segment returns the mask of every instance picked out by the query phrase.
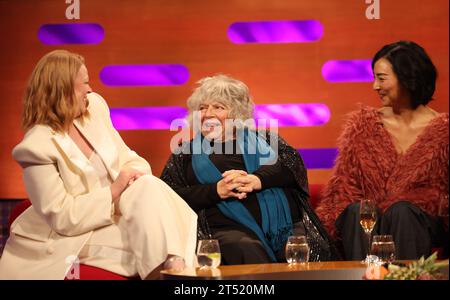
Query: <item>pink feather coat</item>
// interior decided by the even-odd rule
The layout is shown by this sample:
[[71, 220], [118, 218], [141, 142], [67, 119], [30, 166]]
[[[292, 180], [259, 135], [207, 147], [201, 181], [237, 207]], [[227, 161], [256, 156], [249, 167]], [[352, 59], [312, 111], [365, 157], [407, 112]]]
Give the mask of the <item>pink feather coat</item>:
[[350, 114], [345, 124], [343, 132], [338, 141], [339, 155], [336, 161], [333, 174], [322, 194], [322, 199], [317, 208], [316, 212], [333, 238], [338, 237], [334, 224], [336, 219], [348, 205], [365, 197], [375, 199], [379, 208], [384, 211], [397, 201], [405, 200], [409, 201], [430, 215], [437, 215], [440, 201], [446, 194], [448, 198], [449, 140], [448, 113], [443, 113], [433, 119], [406, 152], [402, 154], [398, 154], [388, 132], [384, 127], [377, 109], [363, 106], [361, 109]]

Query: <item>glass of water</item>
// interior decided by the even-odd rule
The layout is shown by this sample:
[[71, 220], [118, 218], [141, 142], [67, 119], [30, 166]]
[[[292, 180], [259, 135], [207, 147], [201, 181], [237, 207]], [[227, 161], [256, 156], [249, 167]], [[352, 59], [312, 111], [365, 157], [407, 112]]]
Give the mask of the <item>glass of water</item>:
[[307, 242], [306, 236], [300, 235], [298, 236], [289, 236], [286, 244], [285, 253], [286, 259], [289, 264], [304, 263], [309, 261], [309, 246]]
[[374, 235], [372, 241], [371, 250], [371, 254], [377, 256], [382, 263], [390, 263], [394, 261], [395, 259], [395, 246], [392, 235]]
[[203, 269], [212, 268], [216, 268], [220, 265], [221, 261], [221, 255], [220, 250], [219, 243], [217, 239], [207, 239], [203, 240], [199, 240], [197, 250], [197, 257], [198, 265]]

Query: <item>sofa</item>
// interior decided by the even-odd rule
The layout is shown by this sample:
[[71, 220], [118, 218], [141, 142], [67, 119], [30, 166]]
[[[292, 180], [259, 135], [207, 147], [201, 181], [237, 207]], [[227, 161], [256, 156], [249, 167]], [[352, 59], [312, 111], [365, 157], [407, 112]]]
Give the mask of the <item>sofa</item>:
[[[80, 264], [80, 280], [126, 280], [139, 279], [137, 278], [128, 278], [106, 270], [96, 267]], [[31, 202], [27, 199], [20, 202], [15, 206], [10, 215], [8, 221], [8, 228], [10, 228], [14, 220], [24, 211], [31, 205]], [[320, 199], [320, 193], [323, 186], [322, 184], [310, 184], [309, 188], [310, 190], [310, 202], [313, 208], [316, 207]], [[66, 280], [70, 280], [67, 277]]]

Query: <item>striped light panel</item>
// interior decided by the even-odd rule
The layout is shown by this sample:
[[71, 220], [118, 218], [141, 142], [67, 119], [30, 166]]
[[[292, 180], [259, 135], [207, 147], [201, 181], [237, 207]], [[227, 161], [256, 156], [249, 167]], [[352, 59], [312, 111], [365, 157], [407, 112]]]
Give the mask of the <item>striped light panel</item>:
[[162, 86], [181, 85], [185, 83], [189, 80], [189, 71], [186, 66], [179, 64], [158, 64], [156, 65], [113, 65], [104, 67], [100, 73], [100, 79], [105, 85], [113, 87], [120, 86]]
[[176, 119], [181, 119], [185, 118], [187, 114], [187, 110], [182, 107], [173, 107], [151, 107], [129, 108], [111, 108], [110, 111], [111, 118], [114, 126], [117, 130], [146, 130], [150, 129], [155, 130], [166, 130], [170, 129], [171, 122]]
[[43, 44], [48, 45], [56, 45], [79, 44], [97, 44], [101, 42], [104, 38], [105, 34], [103, 27], [99, 24], [95, 23], [72, 23], [68, 24], [45, 24], [40, 27], [38, 31], [38, 38]]
[[237, 22], [230, 25], [227, 32], [228, 37], [231, 42], [236, 44], [259, 43], [295, 43], [314, 42], [319, 40], [323, 34], [323, 26], [319, 21], [313, 20], [292, 20], [290, 21], [269, 21], [247, 22]]
[[[173, 120], [186, 118], [187, 110], [182, 107], [142, 107], [140, 108], [111, 108], [111, 117], [114, 125], [117, 130], [127, 130], [170, 129], [170, 125]], [[322, 125], [328, 122], [330, 117], [330, 112], [327, 106], [321, 103], [310, 103], [306, 104], [280, 104], [258, 105], [255, 108], [255, 119], [267, 119], [265, 120], [278, 119], [278, 127], [291, 126], [315, 126]], [[267, 120], [267, 127], [269, 123]]]
[[324, 79], [330, 82], [369, 82], [373, 81], [373, 74], [371, 66], [371, 60], [332, 60], [328, 61], [323, 65], [322, 70], [322, 75]]
[[338, 154], [338, 148], [305, 148], [303, 149], [298, 149], [298, 150], [304, 161], [305, 165], [308, 169], [329, 169], [333, 167], [336, 158]]
[[[160, 130], [168, 130], [173, 120], [178, 119], [175, 128], [178, 129], [176, 126], [184, 127], [187, 124], [183, 121], [187, 114], [187, 110], [182, 107], [145, 107], [141, 108], [111, 108], [111, 118], [116, 129], [121, 130], [135, 130], [139, 129], [143, 130], [147, 129]], [[307, 148], [298, 150], [303, 159], [307, 169], [328, 169], [333, 167], [337, 152], [337, 148]], [[279, 119], [279, 127], [288, 125], [280, 125], [281, 124], [291, 124], [292, 120], [285, 122]], [[260, 111], [261, 107], [257, 106], [256, 110]], [[286, 107], [292, 107], [293, 104], [290, 104]], [[265, 106], [261, 105], [263, 111]]]
[[277, 118], [279, 127], [294, 126], [317, 126], [322, 125], [328, 122], [330, 118], [330, 112], [327, 106], [321, 103], [311, 103], [305, 104], [277, 104], [259, 105], [255, 106], [254, 119], [263, 119], [268, 120]]
[[[227, 32], [228, 37], [231, 42], [236, 44], [257, 43], [295, 43], [314, 42], [321, 39], [324, 31], [321, 22], [314, 20], [294, 20], [288, 21], [237, 22], [230, 25]], [[147, 64], [143, 65], [115, 65], [105, 66], [100, 73], [100, 78], [103, 84], [112, 87], [139, 86], [162, 86], [181, 85], [189, 81], [189, 71], [186, 66], [179, 64], [160, 64], [154, 65]], [[182, 107], [142, 107], [140, 108], [111, 108], [111, 116], [114, 126], [119, 130], [168, 130], [175, 119], [179, 121], [174, 126], [186, 126], [185, 119], [188, 111]], [[328, 122], [330, 118], [330, 112], [327, 105], [320, 103], [278, 104], [256, 105], [254, 115], [255, 119], [277, 119], [279, 127], [290, 126], [319, 126]], [[104, 39], [105, 33], [101, 25], [94, 23], [75, 23], [71, 24], [44, 24], [39, 28], [38, 37], [41, 42], [46, 45], [87, 44], [98, 44]], [[333, 82], [358, 81], [372, 81], [372, 76], [370, 60], [355, 60], [351, 61], [329, 61], [322, 67], [322, 73], [325, 80]], [[308, 169], [328, 169], [333, 167], [337, 152], [336, 148], [310, 148], [308, 149], [298, 149]]]

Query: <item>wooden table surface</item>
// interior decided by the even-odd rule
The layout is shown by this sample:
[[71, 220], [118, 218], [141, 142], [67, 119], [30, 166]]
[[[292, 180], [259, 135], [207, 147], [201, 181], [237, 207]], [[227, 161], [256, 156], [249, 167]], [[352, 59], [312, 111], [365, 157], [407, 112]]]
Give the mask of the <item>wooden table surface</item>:
[[286, 263], [260, 264], [233, 265], [229, 266], [221, 266], [216, 269], [187, 268], [182, 271], [178, 272], [171, 270], [167, 270], [161, 271], [161, 279], [199, 279], [206, 280], [211, 279], [215, 280], [220, 279], [230, 280], [237, 279], [288, 280], [311, 279], [361, 279], [365, 272], [367, 266], [358, 261], [330, 261], [328, 262], [313, 262], [290, 265]]

